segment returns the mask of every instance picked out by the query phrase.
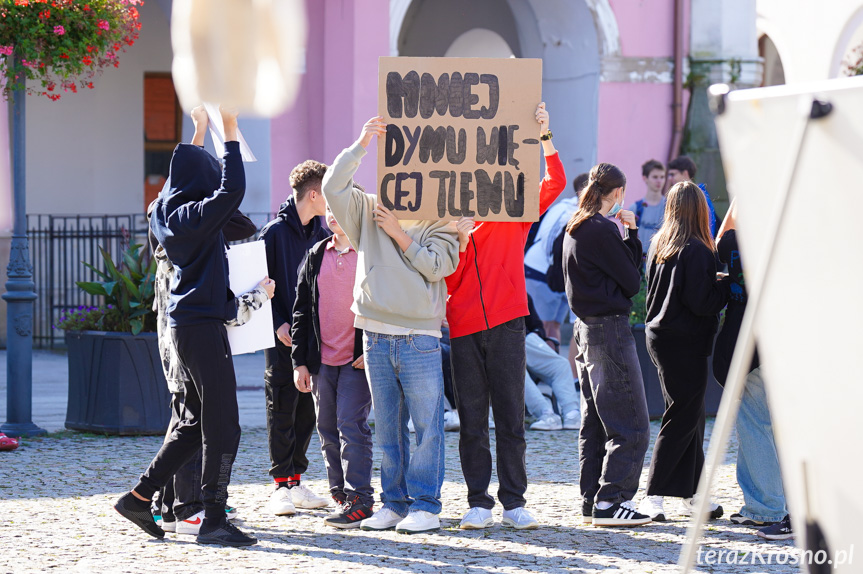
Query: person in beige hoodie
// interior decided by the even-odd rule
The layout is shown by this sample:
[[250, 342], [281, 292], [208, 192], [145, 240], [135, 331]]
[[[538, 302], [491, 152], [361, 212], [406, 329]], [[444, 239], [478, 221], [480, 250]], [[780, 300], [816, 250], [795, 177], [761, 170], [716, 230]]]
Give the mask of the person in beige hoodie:
[[[354, 184], [353, 177], [373, 137], [384, 135], [386, 126], [381, 117], [374, 117], [365, 124], [358, 140], [337, 157], [325, 175], [322, 191], [335, 218], [359, 254], [352, 309], [356, 316], [355, 326], [363, 330], [364, 357], [375, 410], [377, 443], [383, 454], [381, 474], [383, 508], [361, 523], [362, 530], [385, 530], [393, 528], [402, 533], [416, 533], [439, 529], [440, 495], [444, 475], [443, 382], [440, 342], [442, 321], [445, 316], [447, 289], [444, 278], [454, 272], [460, 259], [456, 225], [437, 221], [400, 221], [373, 196]], [[411, 458], [408, 427], [408, 419], [414, 420], [417, 446]]]

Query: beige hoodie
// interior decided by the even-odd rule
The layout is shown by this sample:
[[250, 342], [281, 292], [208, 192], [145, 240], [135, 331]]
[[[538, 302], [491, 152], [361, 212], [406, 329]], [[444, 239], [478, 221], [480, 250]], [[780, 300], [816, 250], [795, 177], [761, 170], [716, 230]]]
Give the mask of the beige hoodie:
[[445, 277], [453, 273], [459, 262], [458, 236], [454, 225], [437, 221], [401, 221], [403, 229], [414, 240], [406, 252], [402, 252], [397, 243], [376, 224], [373, 212], [377, 202], [376, 197], [354, 188], [353, 177], [366, 150], [356, 143], [341, 152], [325, 175], [322, 186], [323, 193], [337, 221], [358, 253], [358, 258], [352, 310], [357, 316], [410, 329], [439, 330], [444, 317], [447, 292]]

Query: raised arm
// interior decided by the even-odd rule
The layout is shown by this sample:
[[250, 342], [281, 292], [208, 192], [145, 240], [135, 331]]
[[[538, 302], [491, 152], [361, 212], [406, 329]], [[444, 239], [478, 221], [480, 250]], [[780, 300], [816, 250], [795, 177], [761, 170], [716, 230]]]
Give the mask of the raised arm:
[[204, 232], [216, 233], [222, 229], [238, 209], [244, 197], [245, 191], [245, 175], [239, 143], [237, 139], [238, 130], [237, 125], [237, 112], [220, 108], [225, 129], [226, 136], [223, 174], [220, 188], [207, 197], [200, 201], [187, 204], [178, 215], [186, 219], [188, 224], [199, 229]]
[[375, 135], [381, 136], [385, 133], [385, 124], [382, 118], [376, 117], [366, 122], [357, 141], [351, 146], [342, 151], [327, 171], [322, 182], [322, 191], [333, 214], [353, 245], [357, 247], [361, 229], [361, 225], [364, 209], [374, 206], [374, 198], [355, 188], [353, 182], [353, 177], [366, 153], [366, 149]]
[[199, 105], [191, 111], [191, 118], [192, 118], [195, 130], [191, 143], [192, 144], [200, 147], [204, 147], [205, 137], [209, 120], [207, 112], [203, 105]]
[[558, 197], [567, 185], [566, 174], [554, 145], [551, 139], [542, 140], [549, 132], [550, 118], [544, 102], [537, 105], [536, 119], [539, 124], [541, 142], [546, 161], [546, 173], [540, 185], [540, 214], [544, 213]]

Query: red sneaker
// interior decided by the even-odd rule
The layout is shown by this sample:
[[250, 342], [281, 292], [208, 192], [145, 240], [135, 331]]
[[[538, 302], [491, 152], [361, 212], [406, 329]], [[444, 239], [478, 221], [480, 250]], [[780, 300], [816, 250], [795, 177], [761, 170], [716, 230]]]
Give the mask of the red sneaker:
[[4, 433], [0, 432], [0, 451], [11, 451], [17, 449], [19, 445], [19, 439], [10, 437], [7, 437]]

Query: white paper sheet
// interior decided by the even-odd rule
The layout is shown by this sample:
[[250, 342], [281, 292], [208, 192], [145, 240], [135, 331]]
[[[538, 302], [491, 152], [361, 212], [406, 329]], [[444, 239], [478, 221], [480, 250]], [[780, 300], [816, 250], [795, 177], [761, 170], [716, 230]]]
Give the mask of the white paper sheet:
[[[208, 124], [210, 133], [214, 146], [217, 158], [221, 158], [224, 154], [225, 146], [225, 133], [218, 104], [204, 102], [204, 106], [209, 118]], [[241, 154], [244, 162], [256, 162], [257, 160], [245, 140], [241, 132], [238, 129], [238, 139], [240, 144]]]
[[[227, 252], [229, 268], [229, 282], [231, 290], [238, 295], [252, 290], [268, 274], [264, 241], [256, 241], [233, 246]], [[233, 355], [252, 353], [262, 349], [275, 347], [275, 339], [272, 316], [272, 303], [268, 299], [261, 308], [253, 313], [250, 321], [239, 327], [227, 327], [227, 332]]]

